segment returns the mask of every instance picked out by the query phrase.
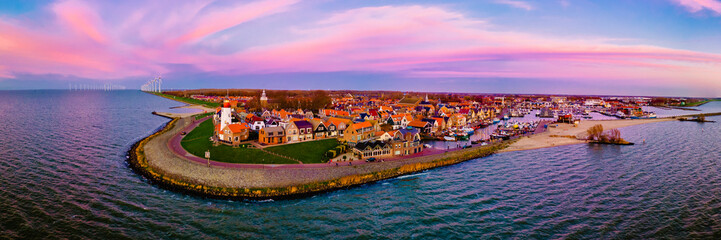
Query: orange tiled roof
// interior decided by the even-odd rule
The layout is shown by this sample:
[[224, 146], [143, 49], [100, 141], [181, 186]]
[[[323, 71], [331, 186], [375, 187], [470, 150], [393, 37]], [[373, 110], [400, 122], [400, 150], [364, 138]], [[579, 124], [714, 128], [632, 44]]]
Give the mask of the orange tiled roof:
[[351, 125], [356, 129], [368, 128], [372, 127], [371, 123], [367, 121], [363, 122], [362, 122]]
[[411, 121], [408, 125], [413, 127], [420, 128], [425, 127], [427, 123], [427, 122], [422, 121], [418, 120], [413, 120], [415, 121]]
[[231, 131], [231, 132], [235, 133], [239, 133], [246, 129], [249, 129], [249, 126], [246, 124], [231, 124], [227, 126]]

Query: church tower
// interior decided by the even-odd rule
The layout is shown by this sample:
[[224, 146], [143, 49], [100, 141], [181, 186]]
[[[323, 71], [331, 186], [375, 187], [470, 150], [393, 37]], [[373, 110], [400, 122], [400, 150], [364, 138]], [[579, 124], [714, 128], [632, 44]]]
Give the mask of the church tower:
[[263, 108], [266, 108], [268, 104], [268, 98], [267, 98], [265, 90], [264, 89], [260, 98], [260, 103]]

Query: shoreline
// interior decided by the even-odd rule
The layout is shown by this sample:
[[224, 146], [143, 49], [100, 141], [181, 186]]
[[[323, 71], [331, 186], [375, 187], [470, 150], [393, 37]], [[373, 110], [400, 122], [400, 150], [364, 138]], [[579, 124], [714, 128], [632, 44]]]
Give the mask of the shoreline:
[[218, 199], [245, 200], [288, 199], [300, 198], [336, 190], [349, 188], [440, 167], [448, 166], [498, 153], [536, 149], [583, 143], [587, 141], [568, 138], [585, 132], [588, 127], [601, 123], [605, 130], [647, 123], [678, 120], [674, 117], [653, 119], [585, 121], [577, 127], [561, 124], [556, 128], [549, 127], [547, 131], [542, 133], [489, 145], [391, 161], [366, 164], [312, 168], [277, 167], [264, 165], [244, 168], [229, 168], [215, 165], [211, 166], [188, 159], [173, 152], [170, 148], [170, 140], [183, 129], [193, 123], [192, 117], [180, 117], [164, 116], [173, 119], [154, 133], [136, 142], [129, 150], [127, 162], [133, 170], [161, 188], [196, 196]]
[[[183, 159], [176, 159], [195, 166], [185, 171], [194, 171], [199, 167], [205, 170], [200, 175], [207, 176], [206, 172], [222, 175], [230, 174], [253, 175], [264, 180], [271, 180], [272, 184], [239, 185], [221, 184], [208, 178], [192, 178], [189, 173], [184, 176], [170, 169], [157, 168], [163, 160], [157, 159], [149, 159], [147, 155], [153, 155], [153, 149], [147, 149], [148, 144], [161, 140], [183, 123], [183, 119], [175, 118], [158, 131], [135, 143], [128, 152], [127, 161], [132, 170], [162, 188], [195, 196], [219, 199], [242, 200], [294, 199], [336, 190], [348, 188], [440, 167], [447, 166], [470, 160], [488, 156], [509, 145], [508, 141], [485, 146], [480, 146], [432, 155], [406, 159], [395, 162], [387, 162], [350, 166], [319, 168], [284, 168], [270, 169], [266, 168], [244, 169], [230, 169], [219, 167], [208, 167], [203, 164], [193, 163]], [[308, 179], [299, 178], [294, 181], [288, 182], [288, 178], [283, 176], [289, 173], [293, 175], [303, 174], [315, 176]], [[266, 173], [261, 175], [255, 175], [259, 172]]]
[[553, 127], [549, 126], [547, 131], [542, 133], [522, 138], [505, 149], [499, 151], [499, 153], [509, 152], [530, 150], [577, 144], [588, 143], [584, 140], [576, 139], [576, 137], [583, 137], [587, 129], [596, 124], [601, 124], [605, 130], [609, 130], [643, 124], [671, 121], [678, 121], [673, 117], [666, 118], [646, 119], [629, 119], [607, 120], [596, 120], [582, 121], [576, 128], [571, 124], [560, 123], [552, 125], [558, 125], [558, 127]]
[[175, 99], [159, 94], [155, 94], [151, 93], [151, 94], [175, 101], [186, 104], [182, 106], [170, 107], [170, 109], [197, 109], [199, 112], [183, 113], [157, 112], [153, 112], [153, 114], [173, 119], [174, 118], [182, 118], [189, 117], [194, 115], [206, 113], [215, 111], [216, 110], [202, 105], [186, 102], [181, 99]]

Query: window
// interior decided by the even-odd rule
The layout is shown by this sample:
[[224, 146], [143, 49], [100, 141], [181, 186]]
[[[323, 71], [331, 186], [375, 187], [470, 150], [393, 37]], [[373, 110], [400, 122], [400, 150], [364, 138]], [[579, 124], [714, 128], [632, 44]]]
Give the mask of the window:
[[301, 128], [300, 130], [300, 134], [304, 134], [305, 133], [305, 129]]
[[267, 136], [273, 136], [273, 132], [267, 132]]
[[239, 137], [235, 137], [235, 141], [239, 141]]

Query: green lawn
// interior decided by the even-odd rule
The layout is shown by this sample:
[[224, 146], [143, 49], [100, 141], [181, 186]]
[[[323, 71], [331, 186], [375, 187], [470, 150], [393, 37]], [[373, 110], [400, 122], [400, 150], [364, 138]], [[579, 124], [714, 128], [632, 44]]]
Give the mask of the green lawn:
[[263, 152], [260, 150], [252, 148], [233, 147], [224, 145], [214, 146], [209, 139], [213, 132], [212, 120], [209, 119], [205, 121], [185, 136], [181, 142], [181, 145], [190, 153], [203, 158], [206, 150], [210, 150], [211, 160], [222, 162], [237, 163], [271, 164], [295, 164], [298, 162], [288, 159], [279, 157]]
[[304, 142], [284, 145], [264, 148], [265, 150], [276, 153], [286, 156], [292, 157], [299, 160], [304, 163], [321, 163], [325, 162], [322, 157], [327, 151], [332, 149], [339, 145], [339, 142], [335, 139], [327, 139], [323, 140]]
[[[289, 159], [275, 156], [254, 148], [233, 147], [225, 145], [214, 146], [209, 139], [213, 133], [212, 119], [208, 119], [201, 124], [185, 136], [181, 142], [182, 147], [192, 154], [200, 157], [204, 157], [205, 151], [210, 149], [211, 160], [222, 162], [237, 163], [278, 164], [297, 164], [297, 162]], [[297, 159], [304, 163], [324, 163], [323, 156], [327, 151], [332, 149], [340, 144], [336, 139], [324, 139], [326, 140], [313, 141], [270, 147], [265, 148], [265, 150]]]
[[702, 101], [690, 103], [681, 106], [688, 107], [694, 107], [698, 106], [714, 101], [719, 101], [719, 99], [707, 99]]
[[183, 102], [190, 104], [202, 105], [211, 108], [215, 108], [220, 106], [220, 103], [215, 102], [211, 102], [200, 100], [190, 98], [182, 97], [175, 96], [161, 93], [151, 93], [161, 96], [175, 100]]
[[208, 113], [204, 113], [195, 115], [195, 120], [198, 120], [203, 118], [214, 114], [214, 112], [210, 112]]

